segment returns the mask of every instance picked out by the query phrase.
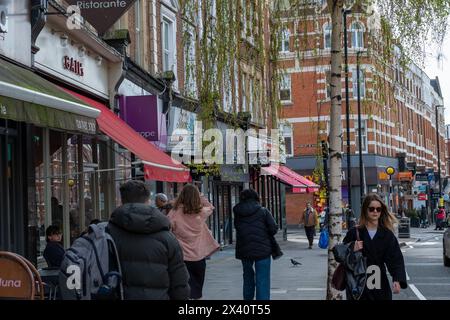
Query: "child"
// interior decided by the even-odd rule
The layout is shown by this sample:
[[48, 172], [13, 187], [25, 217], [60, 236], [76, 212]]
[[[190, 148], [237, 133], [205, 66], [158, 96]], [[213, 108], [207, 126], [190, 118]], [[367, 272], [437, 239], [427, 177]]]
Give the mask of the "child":
[[63, 259], [65, 252], [63, 247], [60, 242], [61, 242], [62, 235], [59, 227], [55, 225], [50, 225], [46, 230], [46, 240], [47, 244], [45, 249], [43, 255], [47, 263], [49, 268], [59, 268]]

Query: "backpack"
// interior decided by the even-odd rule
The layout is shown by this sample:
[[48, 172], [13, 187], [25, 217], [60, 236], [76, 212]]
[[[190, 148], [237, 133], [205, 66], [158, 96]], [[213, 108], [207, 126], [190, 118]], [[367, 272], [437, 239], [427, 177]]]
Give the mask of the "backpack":
[[91, 224], [88, 229], [88, 233], [76, 239], [70, 248], [66, 251], [61, 264], [59, 275], [59, 284], [62, 300], [123, 300], [122, 278], [118, 253], [114, 240], [107, 231], [108, 221], [96, 224]]

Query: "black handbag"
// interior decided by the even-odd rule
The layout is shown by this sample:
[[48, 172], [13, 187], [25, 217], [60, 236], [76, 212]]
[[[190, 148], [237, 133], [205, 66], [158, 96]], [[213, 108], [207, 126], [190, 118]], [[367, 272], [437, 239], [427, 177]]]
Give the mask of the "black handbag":
[[272, 248], [272, 256], [273, 260], [277, 260], [278, 259], [284, 254], [281, 249], [279, 245], [274, 236], [272, 236], [270, 237]]

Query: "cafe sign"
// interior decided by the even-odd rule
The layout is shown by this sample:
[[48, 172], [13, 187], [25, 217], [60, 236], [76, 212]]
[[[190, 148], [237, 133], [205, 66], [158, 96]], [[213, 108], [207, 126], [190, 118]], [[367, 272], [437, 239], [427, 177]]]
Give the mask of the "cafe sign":
[[84, 71], [83, 64], [79, 61], [73, 58], [68, 56], [64, 56], [63, 61], [63, 68], [79, 76], [83, 77], [84, 75]]
[[134, 3], [137, 0], [65, 0], [69, 5], [78, 7], [79, 14], [93, 26], [98, 31], [99, 35], [103, 35]]

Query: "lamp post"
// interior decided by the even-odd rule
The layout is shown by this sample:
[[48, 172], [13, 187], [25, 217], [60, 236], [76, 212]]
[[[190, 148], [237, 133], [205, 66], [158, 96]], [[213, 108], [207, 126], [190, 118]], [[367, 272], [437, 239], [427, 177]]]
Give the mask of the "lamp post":
[[361, 121], [361, 108], [360, 85], [360, 65], [359, 58], [361, 53], [362, 55], [362, 51], [358, 51], [357, 54], [357, 71], [356, 69], [357, 77], [357, 95], [358, 117], [358, 134], [359, 156], [359, 160], [360, 182], [360, 198], [361, 204], [362, 204], [364, 196], [364, 192], [363, 185], [364, 184], [363, 177], [363, 169], [362, 146], [362, 136], [361, 131], [362, 133], [361, 126], [362, 126]]
[[346, 112], [346, 123], [347, 145], [347, 179], [348, 199], [348, 203], [349, 209], [352, 209], [352, 199], [351, 195], [352, 191], [351, 172], [351, 159], [350, 136], [350, 118], [349, 94], [348, 63], [348, 46], [347, 23], [347, 14], [351, 14], [351, 10], [347, 10], [343, 9], [344, 38], [344, 42], [345, 64], [345, 78]]
[[441, 105], [435, 105], [436, 117], [436, 143], [437, 147], [438, 165], [438, 173], [439, 193], [439, 199], [442, 195], [442, 191], [441, 176], [441, 171], [440, 152], [440, 146], [439, 127], [439, 119], [438, 108], [442, 108], [445, 106]]

